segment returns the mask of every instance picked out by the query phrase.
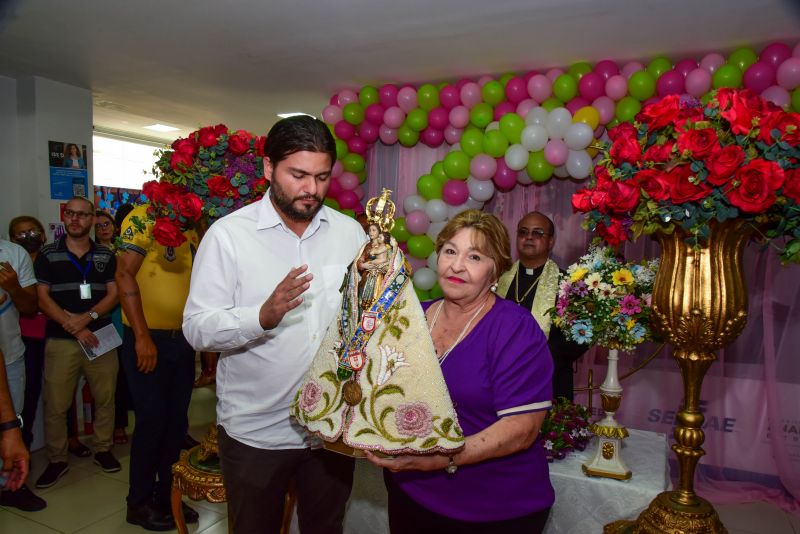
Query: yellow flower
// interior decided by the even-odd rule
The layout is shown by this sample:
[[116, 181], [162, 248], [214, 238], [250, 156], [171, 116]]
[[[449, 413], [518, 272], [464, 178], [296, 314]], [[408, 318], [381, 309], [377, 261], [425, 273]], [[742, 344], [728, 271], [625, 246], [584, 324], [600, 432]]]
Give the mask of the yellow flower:
[[626, 327], [629, 331], [630, 330], [635, 326], [636, 322], [634, 319], [629, 319], [626, 323]]
[[633, 283], [633, 276], [630, 270], [624, 268], [616, 271], [612, 273], [612, 280], [613, 284], [619, 286], [624, 285], [628, 285]]
[[572, 283], [582, 280], [589, 270], [581, 266], [581, 268], [576, 269], [571, 275], [570, 279]]

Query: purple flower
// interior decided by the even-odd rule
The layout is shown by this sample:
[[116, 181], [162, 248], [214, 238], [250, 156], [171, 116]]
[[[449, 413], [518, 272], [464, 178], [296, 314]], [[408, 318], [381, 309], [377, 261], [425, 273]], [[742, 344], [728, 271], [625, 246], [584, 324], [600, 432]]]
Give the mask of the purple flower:
[[305, 412], [309, 412], [313, 411], [319, 402], [322, 392], [320, 385], [311, 379], [304, 387], [301, 394], [299, 404], [301, 409]]
[[562, 297], [557, 301], [557, 305], [556, 307], [557, 313], [559, 316], [563, 316], [566, 311], [567, 308], [569, 303], [568, 299], [564, 297]]
[[634, 295], [626, 295], [622, 300], [620, 304], [620, 310], [622, 314], [629, 315], [633, 315], [637, 313], [641, 312], [640, 300]]
[[580, 280], [576, 282], [572, 288], [572, 293], [579, 296], [586, 296], [588, 293], [588, 287], [584, 280]]
[[420, 402], [415, 403], [405, 404], [399, 406], [395, 414], [396, 425], [399, 433], [404, 435], [420, 437], [425, 437], [432, 431], [432, 415], [428, 406], [424, 403]]

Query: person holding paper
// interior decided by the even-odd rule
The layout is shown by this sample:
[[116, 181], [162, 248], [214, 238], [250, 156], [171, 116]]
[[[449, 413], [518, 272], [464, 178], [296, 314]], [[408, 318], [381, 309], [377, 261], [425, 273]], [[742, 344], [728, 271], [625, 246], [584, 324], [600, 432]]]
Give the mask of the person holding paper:
[[79, 375], [82, 371], [88, 381], [95, 400], [96, 411], [94, 423], [95, 441], [94, 461], [104, 472], [116, 472], [122, 468], [111, 452], [114, 418], [114, 394], [118, 367], [117, 350], [113, 349], [93, 359], [89, 358], [81, 346], [97, 347], [99, 343], [93, 332], [111, 324], [110, 312], [118, 302], [115, 279], [116, 259], [110, 249], [91, 240], [89, 235], [94, 223], [94, 206], [87, 198], [74, 197], [67, 203], [63, 213], [66, 235], [42, 248], [34, 263], [40, 309], [47, 315], [44, 381], [44, 407], [45, 443], [50, 463], [36, 483], [37, 489], [53, 486], [69, 470], [66, 428], [66, 413], [69, 408]]

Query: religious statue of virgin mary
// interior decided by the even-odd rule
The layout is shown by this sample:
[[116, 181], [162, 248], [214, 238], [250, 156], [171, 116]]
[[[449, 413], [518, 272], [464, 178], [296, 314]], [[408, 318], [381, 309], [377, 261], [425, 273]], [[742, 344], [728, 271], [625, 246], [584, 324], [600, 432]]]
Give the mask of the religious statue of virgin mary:
[[366, 202], [369, 238], [349, 267], [341, 290], [342, 296], [339, 312], [328, 330], [291, 407], [291, 413], [301, 425], [324, 440], [326, 448], [354, 456], [363, 456], [363, 449], [390, 455], [400, 454], [451, 453], [464, 447], [464, 438], [438, 362], [422, 308], [411, 282], [411, 270], [401, 249], [391, 235], [395, 207], [389, 196], [391, 191], [384, 189], [381, 195]]

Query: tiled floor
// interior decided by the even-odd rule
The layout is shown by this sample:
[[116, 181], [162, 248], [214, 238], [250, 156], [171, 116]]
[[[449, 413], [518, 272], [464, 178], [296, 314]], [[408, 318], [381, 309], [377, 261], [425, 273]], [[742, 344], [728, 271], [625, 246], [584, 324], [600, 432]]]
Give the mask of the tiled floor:
[[[35, 492], [48, 501], [48, 507], [41, 512], [28, 513], [12, 508], [0, 508], [0, 534], [73, 534], [144, 534], [144, 529], [125, 523], [125, 497], [127, 493], [129, 445], [116, 447], [114, 452], [122, 464], [122, 471], [114, 474], [103, 473], [90, 458], [70, 458], [70, 471], [53, 487]], [[768, 503], [716, 505], [723, 523], [731, 534], [800, 534], [800, 517], [788, 514]], [[199, 440], [214, 419], [215, 396], [212, 388], [195, 389], [189, 413], [192, 435]], [[226, 506], [201, 502], [190, 503], [200, 514], [199, 524], [189, 526], [190, 533], [227, 534]], [[43, 470], [47, 462], [43, 449], [33, 453], [33, 465], [30, 479], [31, 487]]]

